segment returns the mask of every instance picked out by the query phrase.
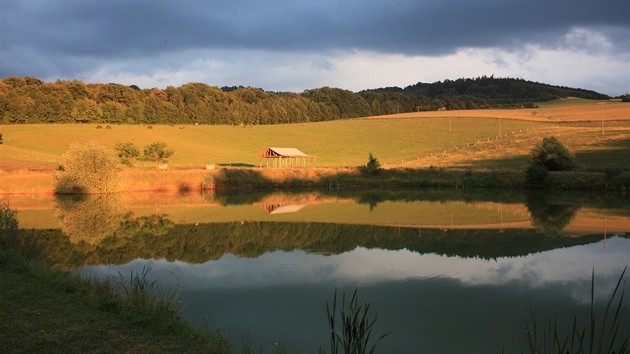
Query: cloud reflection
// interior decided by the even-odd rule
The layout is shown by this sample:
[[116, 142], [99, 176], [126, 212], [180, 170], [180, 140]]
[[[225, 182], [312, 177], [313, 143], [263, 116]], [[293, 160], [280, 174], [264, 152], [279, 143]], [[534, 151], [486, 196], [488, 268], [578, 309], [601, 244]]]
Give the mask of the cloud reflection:
[[429, 280], [434, 281], [455, 281], [464, 286], [501, 286], [514, 282], [534, 289], [557, 283], [575, 283], [579, 289], [576, 293], [583, 293], [584, 287], [590, 288], [591, 273], [595, 272], [598, 287], [601, 293], [614, 286], [624, 267], [630, 264], [630, 241], [617, 236], [607, 240], [607, 252], [603, 252], [603, 242], [537, 253], [521, 257], [507, 257], [494, 260], [442, 256], [434, 254], [420, 254], [405, 250], [391, 251], [376, 249], [357, 248], [352, 251], [337, 255], [327, 256], [306, 253], [302, 251], [284, 252], [278, 251], [265, 254], [257, 258], [241, 258], [228, 254], [218, 260], [192, 265], [181, 262], [168, 262], [164, 260], [138, 260], [114, 269], [110, 266], [96, 266], [85, 270], [89, 272], [103, 273], [136, 271], [147, 265], [152, 266], [156, 277], [161, 278], [173, 274], [191, 290], [221, 290], [238, 288], [245, 289], [292, 285], [307, 286], [322, 284], [333, 284], [337, 286], [374, 286], [379, 284]]

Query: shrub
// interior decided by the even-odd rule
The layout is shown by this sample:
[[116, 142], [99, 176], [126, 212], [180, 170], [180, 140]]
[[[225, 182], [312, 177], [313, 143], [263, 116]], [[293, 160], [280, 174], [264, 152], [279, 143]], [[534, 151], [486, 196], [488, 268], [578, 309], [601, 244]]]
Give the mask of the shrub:
[[361, 173], [365, 175], [375, 175], [381, 172], [381, 166], [377, 159], [374, 157], [372, 153], [370, 153], [368, 163], [364, 166], [361, 167]]
[[168, 158], [174, 154], [174, 149], [168, 148], [166, 142], [154, 142], [144, 148], [144, 159], [152, 161], [156, 163], [156, 164], [165, 163], [167, 158]]
[[545, 168], [549, 171], [562, 171], [571, 170], [575, 168], [574, 156], [555, 136], [543, 138], [542, 144], [537, 144], [531, 152], [531, 160], [532, 164], [541, 166]]
[[118, 157], [120, 158], [121, 163], [127, 165], [132, 166], [134, 160], [140, 156], [140, 150], [131, 142], [120, 142], [116, 144], [115, 149], [118, 153]]
[[526, 180], [527, 188], [532, 189], [542, 189], [546, 187], [547, 183], [548, 175], [549, 175], [548, 170], [544, 167], [536, 164], [532, 164], [527, 168], [526, 173]]
[[83, 145], [72, 144], [68, 151], [61, 157], [61, 161], [55, 176], [55, 192], [62, 194], [80, 194], [103, 193], [113, 192], [119, 190], [121, 179], [119, 173], [120, 169], [116, 158], [107, 150], [103, 147], [93, 142]]

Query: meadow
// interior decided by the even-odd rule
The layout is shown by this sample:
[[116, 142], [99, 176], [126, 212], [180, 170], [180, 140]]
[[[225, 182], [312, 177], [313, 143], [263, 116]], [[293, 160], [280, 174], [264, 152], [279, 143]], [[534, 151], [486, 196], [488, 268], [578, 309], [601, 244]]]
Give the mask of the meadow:
[[[164, 141], [176, 151], [169, 163], [169, 171], [156, 171], [154, 163], [137, 161], [136, 168], [125, 170], [126, 177], [142, 184], [154, 182], [156, 174], [164, 175], [163, 182], [180, 185], [183, 179], [193, 185], [207, 176], [206, 165], [242, 167], [253, 167], [265, 162], [257, 157], [268, 147], [294, 147], [317, 157], [316, 169], [304, 169], [304, 175], [319, 174], [323, 170], [366, 164], [369, 153], [373, 153], [385, 168], [469, 167], [482, 169], [522, 169], [527, 165], [529, 151], [546, 136], [555, 135], [575, 154], [579, 169], [599, 171], [614, 169], [628, 171], [630, 158], [630, 103], [612, 102], [600, 107], [595, 101], [577, 100], [560, 100], [534, 109], [424, 112], [316, 123], [262, 126], [172, 126], [115, 125], [110, 129], [96, 129], [96, 125], [2, 125], [3, 143], [0, 147], [0, 193], [11, 183], [42, 191], [52, 184], [52, 173], [69, 144], [95, 141], [112, 150], [117, 142], [131, 141], [140, 148], [156, 141]], [[191, 352], [200, 351], [198, 332], [183, 327], [176, 335], [165, 336], [163, 327], [148, 335], [134, 327], [128, 327], [129, 320], [125, 317], [117, 320], [108, 312], [102, 313], [103, 305], [119, 312], [122, 307], [108, 297], [92, 299], [83, 285], [61, 283], [57, 276], [39, 275], [41, 267], [31, 270], [21, 262], [16, 270], [7, 266], [15, 260], [0, 259], [2, 277], [12, 280], [0, 286], [9, 297], [25, 300], [16, 308], [5, 306], [17, 319], [5, 327], [7, 333], [0, 342], [18, 345], [22, 351], [42, 350], [41, 333], [45, 332], [55, 339], [46, 344], [49, 351], [84, 351], [99, 345], [102, 332], [115, 339], [112, 347], [126, 352], [145, 347], [149, 351], [168, 351]], [[231, 206], [221, 215], [209, 213], [207, 208], [196, 208], [179, 213], [166, 207], [174, 220], [188, 223], [244, 219], [242, 208]], [[441, 224], [449, 217], [441, 204], [427, 203], [409, 211], [415, 215], [424, 214], [430, 209], [442, 211], [442, 218], [430, 219], [432, 223]], [[342, 213], [339, 209], [325, 212], [313, 205], [311, 217], [336, 219]], [[478, 214], [472, 214], [468, 205], [461, 203], [455, 209], [462, 214], [462, 223], [480, 219]], [[179, 316], [173, 321], [157, 320], [143, 313], [131, 318], [134, 323], [142, 321], [179, 325]], [[521, 206], [505, 216], [505, 222], [521, 222]], [[24, 225], [31, 225], [49, 210], [38, 209]], [[40, 299], [42, 285], [57, 307]], [[150, 210], [141, 199], [137, 204], [146, 208], [146, 215], [156, 211], [154, 200]], [[226, 343], [221, 339], [201, 337], [202, 342], [217, 341], [222, 349]], [[254, 216], [264, 212], [256, 206], [246, 209]], [[380, 210], [389, 210], [389, 203], [380, 203]], [[352, 215], [357, 211], [344, 209], [344, 217]], [[38, 310], [28, 313], [17, 311], [24, 308]], [[80, 323], [71, 332], [72, 323]], [[44, 317], [55, 321], [40, 321]], [[86, 334], [78, 339], [77, 333]], [[195, 194], [192, 198], [203, 198]], [[68, 314], [60, 317], [56, 313]]]
[[[494, 168], [523, 168], [527, 165], [529, 151], [544, 137], [554, 135], [576, 154], [578, 166], [583, 169], [603, 169], [620, 166], [621, 161], [630, 161], [630, 103], [609, 101], [603, 106], [592, 100], [568, 99], [551, 102], [534, 109], [449, 111], [408, 113], [385, 116], [312, 123], [277, 125], [237, 126], [216, 125], [182, 126], [154, 125], [151, 130], [142, 125], [115, 125], [108, 129], [96, 129], [96, 124], [6, 125], [0, 126], [4, 144], [0, 146], [0, 170], [6, 171], [48, 169], [55, 169], [61, 156], [71, 144], [81, 144], [94, 141], [112, 150], [118, 142], [132, 142], [141, 150], [147, 145], [160, 140], [176, 151], [168, 162], [169, 168], [203, 168], [207, 165], [240, 167], [266, 166], [266, 162], [258, 157], [267, 147], [293, 147], [315, 157], [311, 166], [333, 168], [364, 165], [370, 152], [386, 167], [426, 167], [435, 166]], [[141, 168], [154, 168], [154, 163], [146, 161], [136, 161], [135, 166]]]

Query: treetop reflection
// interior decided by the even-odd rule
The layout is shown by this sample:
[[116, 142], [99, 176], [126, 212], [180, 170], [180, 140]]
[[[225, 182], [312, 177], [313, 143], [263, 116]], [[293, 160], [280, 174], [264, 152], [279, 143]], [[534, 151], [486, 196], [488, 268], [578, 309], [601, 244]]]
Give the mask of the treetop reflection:
[[[200, 263], [221, 258], [225, 253], [244, 257], [256, 257], [274, 250], [302, 250], [327, 254], [339, 254], [359, 247], [393, 250], [407, 249], [415, 252], [487, 259], [517, 256], [570, 245], [590, 243], [602, 239], [605, 233], [627, 237], [630, 225], [626, 199], [578, 195], [579, 203], [570, 203], [576, 196], [519, 194], [509, 190], [494, 196], [489, 192], [423, 191], [350, 192], [282, 193], [256, 193], [246, 198], [216, 194], [210, 202], [202, 196], [168, 197], [151, 198], [141, 194], [142, 204], [129, 201], [129, 196], [116, 194], [56, 198], [56, 206], [61, 229], [20, 230], [25, 237], [41, 234], [46, 237], [33, 237], [31, 242], [39, 243], [48, 253], [52, 263], [62, 267], [73, 268], [89, 264], [121, 264], [137, 258], [151, 258]], [[240, 199], [248, 199], [246, 204], [231, 203]], [[587, 224], [587, 229], [575, 229], [574, 221], [582, 227]], [[583, 203], [588, 206], [586, 213], [581, 213]], [[26, 210], [19, 213], [18, 218], [27, 214]], [[291, 211], [282, 214], [274, 211]]]

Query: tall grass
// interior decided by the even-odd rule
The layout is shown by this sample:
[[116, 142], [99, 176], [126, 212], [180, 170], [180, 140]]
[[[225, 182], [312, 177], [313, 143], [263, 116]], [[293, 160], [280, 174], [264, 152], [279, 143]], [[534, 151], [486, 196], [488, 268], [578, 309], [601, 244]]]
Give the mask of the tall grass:
[[340, 327], [337, 327], [337, 290], [335, 290], [332, 306], [326, 300], [326, 306], [330, 331], [330, 346], [331, 354], [338, 354], [340, 346], [345, 354], [355, 354], [374, 353], [378, 342], [391, 332], [382, 333], [371, 347], [368, 353], [369, 342], [373, 326], [378, 318], [378, 312], [371, 319], [369, 315], [370, 303], [366, 302], [360, 304], [357, 296], [358, 288], [356, 288], [350, 300], [346, 302], [346, 295], [343, 291], [341, 305], [339, 309]]
[[139, 273], [130, 272], [128, 281], [125, 281], [125, 277], [119, 270], [116, 284], [117, 283], [123, 291], [126, 297], [133, 300], [135, 302], [145, 303], [150, 299], [158, 296], [157, 291], [157, 279], [150, 280], [149, 277], [152, 267], [143, 266], [142, 271]]
[[624, 328], [622, 324], [623, 318], [623, 311], [627, 309], [624, 299], [625, 292], [622, 287], [627, 266], [620, 276], [615, 288], [607, 304], [602, 319], [597, 314], [597, 307], [595, 303], [595, 279], [593, 270], [591, 281], [591, 302], [588, 323], [581, 323], [576, 315], [574, 318], [569, 332], [564, 335], [554, 316], [550, 317], [546, 328], [541, 331], [530, 302], [529, 312], [531, 324], [528, 320], [526, 326], [526, 334], [529, 352], [533, 354], [562, 353], [580, 354], [585, 353], [593, 354], [630, 353], [630, 333], [622, 332]]
[[185, 324], [179, 312], [184, 309], [186, 304], [179, 306], [179, 300], [185, 287], [178, 280], [174, 281], [172, 285], [162, 290], [158, 287], [157, 279], [151, 277], [152, 267], [143, 267], [140, 272], [135, 272], [131, 271], [127, 277], [119, 271], [117, 276], [112, 276], [108, 281], [114, 280], [114, 284], [109, 283], [112, 294], [121, 300], [118, 309], [124, 315], [131, 318], [139, 319], [139, 322], [149, 325], [153, 325], [157, 324], [163, 331], [170, 332], [176, 328], [180, 328]]
[[[117, 314], [130, 323], [138, 325], [146, 329], [147, 336], [151, 336], [153, 332], [183, 338], [188, 341], [187, 348], [203, 348], [202, 352], [225, 353], [231, 352], [231, 346], [226, 337], [216, 331], [211, 331], [187, 322], [181, 315], [177, 303], [183, 287], [177, 280], [170, 289], [160, 292], [157, 281], [150, 278], [151, 267], [144, 267], [140, 273], [131, 272], [128, 278], [119, 273], [113, 285], [110, 279], [103, 281], [81, 277], [69, 272], [58, 271], [38, 259], [40, 254], [33, 251], [27, 240], [20, 240], [18, 222], [16, 218], [17, 211], [10, 208], [8, 203], [0, 203], [0, 269], [4, 268], [23, 274], [27, 274], [26, 278], [38, 278], [37, 286], [55, 284], [54, 287], [65, 289], [64, 295], [77, 293], [89, 303], [93, 303], [101, 311]], [[87, 330], [80, 338], [72, 338], [77, 341], [95, 341], [88, 339], [97, 335]], [[52, 336], [64, 337], [55, 329], [50, 329], [46, 323], [39, 331], [49, 333], [56, 333]], [[135, 342], [120, 352], [136, 352], [138, 349]], [[23, 301], [29, 301], [30, 297], [26, 296], [24, 300], [16, 301], [17, 307]], [[82, 323], [76, 322], [76, 327], [83, 327]], [[36, 329], [41, 324], [32, 324]], [[118, 332], [115, 328], [111, 333]], [[114, 347], [111, 351], [118, 351]]]

